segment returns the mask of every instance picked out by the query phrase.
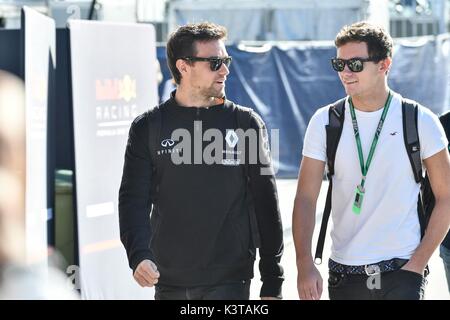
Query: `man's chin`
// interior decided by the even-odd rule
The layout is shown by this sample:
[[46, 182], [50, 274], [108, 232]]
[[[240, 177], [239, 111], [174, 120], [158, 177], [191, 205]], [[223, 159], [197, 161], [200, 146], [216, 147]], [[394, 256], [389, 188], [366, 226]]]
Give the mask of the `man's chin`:
[[220, 91], [219, 98], [225, 98], [225, 87]]
[[221, 99], [225, 98], [225, 91], [223, 90], [219, 92], [215, 92], [211, 93], [211, 96], [215, 98]]

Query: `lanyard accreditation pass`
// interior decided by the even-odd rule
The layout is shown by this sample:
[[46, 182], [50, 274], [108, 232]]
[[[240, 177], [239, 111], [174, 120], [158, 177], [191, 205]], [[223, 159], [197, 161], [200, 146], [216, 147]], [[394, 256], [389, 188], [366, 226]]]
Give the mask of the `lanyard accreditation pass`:
[[360, 214], [361, 210], [362, 203], [365, 191], [364, 187], [366, 176], [370, 166], [376, 146], [389, 108], [392, 97], [391, 92], [389, 92], [388, 97], [385, 103], [382, 114], [377, 127], [371, 146], [369, 154], [367, 158], [366, 164], [364, 166], [364, 159], [356, 116], [354, 108], [351, 97], [349, 99], [350, 110], [354, 132], [355, 137], [357, 146], [360, 165], [362, 176], [361, 183], [357, 186], [355, 198], [352, 209], [355, 214]]

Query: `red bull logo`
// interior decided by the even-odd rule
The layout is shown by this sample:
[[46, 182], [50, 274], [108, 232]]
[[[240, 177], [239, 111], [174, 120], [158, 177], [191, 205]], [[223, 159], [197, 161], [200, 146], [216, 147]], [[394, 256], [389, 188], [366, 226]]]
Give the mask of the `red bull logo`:
[[122, 79], [115, 78], [111, 79], [96, 80], [96, 101], [112, 101], [123, 100], [128, 102], [137, 97], [136, 88], [136, 79], [132, 79], [129, 75], [125, 75]]

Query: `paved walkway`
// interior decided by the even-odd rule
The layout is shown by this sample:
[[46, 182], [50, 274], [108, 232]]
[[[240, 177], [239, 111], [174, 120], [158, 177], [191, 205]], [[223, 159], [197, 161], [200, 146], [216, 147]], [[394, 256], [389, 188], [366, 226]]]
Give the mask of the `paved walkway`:
[[[285, 249], [282, 262], [285, 272], [285, 279], [283, 287], [283, 293], [284, 299], [291, 300], [298, 299], [296, 284], [297, 272], [295, 260], [295, 251], [292, 239], [291, 227], [292, 211], [296, 188], [296, 180], [277, 180], [280, 203], [280, 208], [282, 215], [284, 230]], [[450, 296], [445, 279], [445, 272], [437, 250], [432, 257], [429, 264], [431, 273], [428, 277], [428, 283], [426, 293], [426, 299], [433, 300], [450, 300]], [[320, 214], [317, 214], [315, 235], [313, 236], [317, 237], [320, 224], [321, 214], [325, 200], [327, 184], [324, 182], [319, 199], [319, 204], [317, 209]], [[251, 286], [251, 299], [259, 299], [259, 293], [261, 285], [257, 262], [255, 265], [255, 276]], [[324, 263], [318, 267], [324, 280], [324, 291], [321, 299], [328, 300], [328, 293], [326, 288], [327, 274], [327, 264]], [[328, 232], [323, 255], [325, 262], [330, 255], [330, 240]], [[315, 250], [316, 237], [313, 240], [313, 247]]]

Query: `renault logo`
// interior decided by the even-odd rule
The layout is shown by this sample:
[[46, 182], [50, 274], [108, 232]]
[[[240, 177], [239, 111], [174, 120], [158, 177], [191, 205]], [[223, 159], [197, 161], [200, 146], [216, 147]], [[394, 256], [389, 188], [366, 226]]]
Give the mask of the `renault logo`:
[[236, 145], [239, 139], [237, 135], [234, 130], [229, 130], [226, 135], [225, 139], [227, 143], [230, 148], [234, 148]]
[[176, 143], [171, 139], [166, 139], [161, 142], [161, 146], [165, 148], [170, 147], [171, 147]]

